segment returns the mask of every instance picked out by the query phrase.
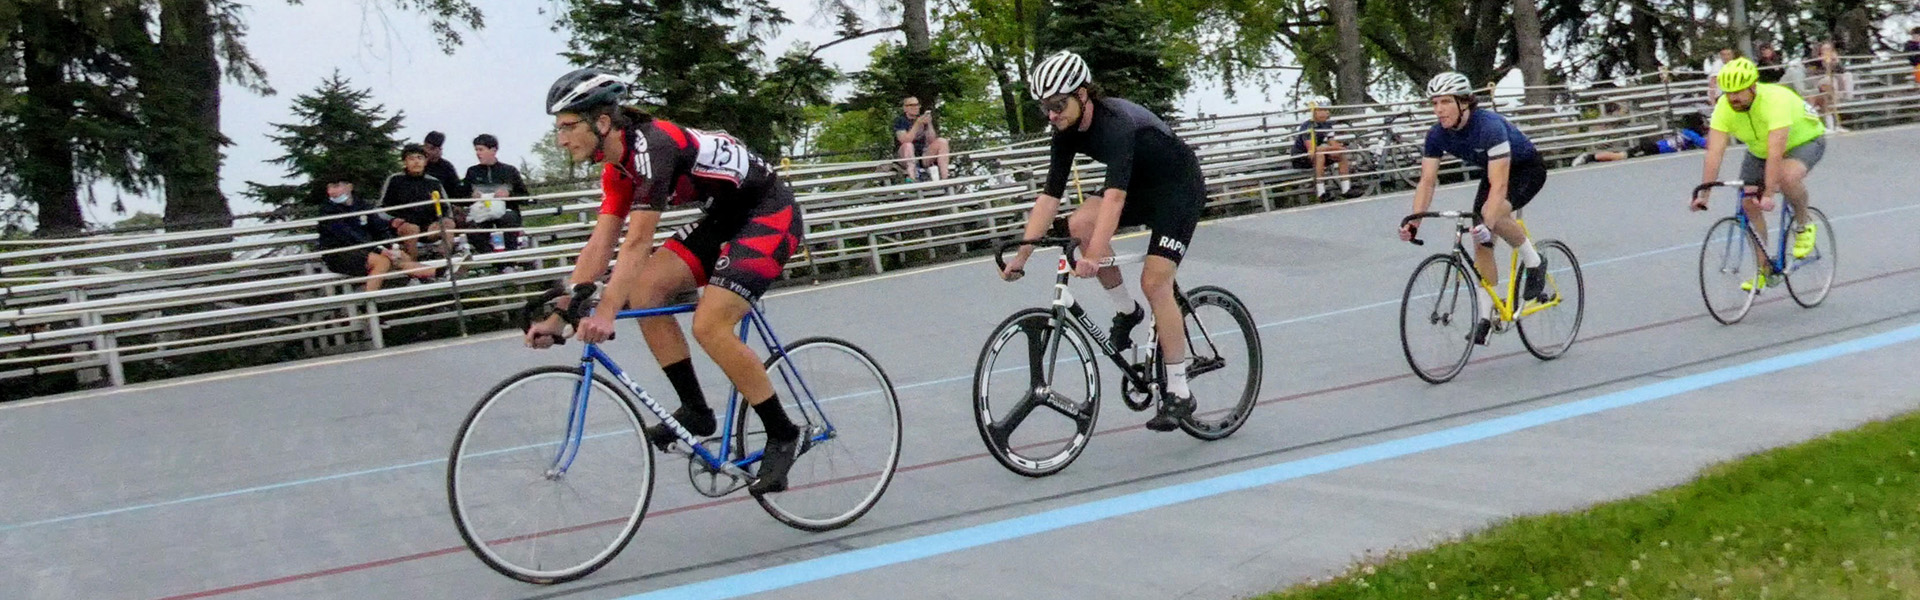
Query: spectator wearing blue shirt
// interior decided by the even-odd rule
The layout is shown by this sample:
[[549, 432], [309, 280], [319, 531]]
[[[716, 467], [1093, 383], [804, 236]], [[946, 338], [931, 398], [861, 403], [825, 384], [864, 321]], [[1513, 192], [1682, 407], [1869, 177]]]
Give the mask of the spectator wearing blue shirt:
[[950, 148], [947, 139], [939, 136], [933, 121], [933, 111], [923, 111], [920, 101], [915, 97], [909, 96], [902, 101], [903, 112], [896, 117], [893, 127], [899, 158], [905, 166], [909, 180], [921, 180], [920, 169], [937, 165], [942, 180], [949, 178]]
[[1357, 197], [1363, 193], [1351, 187], [1351, 163], [1345, 155], [1346, 148], [1336, 135], [1336, 124], [1331, 120], [1330, 101], [1324, 97], [1313, 97], [1308, 103], [1312, 118], [1301, 123], [1295, 137], [1293, 167], [1300, 169], [1311, 169], [1315, 181], [1316, 197], [1324, 201], [1332, 199], [1327, 190], [1324, 179], [1326, 163], [1330, 161], [1337, 164], [1340, 176], [1339, 185], [1342, 197], [1351, 198]]

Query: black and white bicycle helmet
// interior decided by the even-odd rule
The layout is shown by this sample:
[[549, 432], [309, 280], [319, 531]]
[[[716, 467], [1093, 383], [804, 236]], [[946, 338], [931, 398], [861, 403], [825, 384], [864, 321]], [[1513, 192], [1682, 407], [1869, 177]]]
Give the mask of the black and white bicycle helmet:
[[1465, 75], [1450, 71], [1438, 74], [1427, 83], [1426, 90], [1428, 98], [1443, 96], [1471, 96], [1473, 91], [1471, 82]]
[[605, 70], [590, 67], [576, 70], [561, 77], [553, 83], [547, 96], [547, 114], [554, 115], [565, 112], [579, 113], [594, 108], [615, 104], [627, 93], [628, 87], [625, 82]]
[[1090, 82], [1090, 71], [1082, 58], [1072, 51], [1064, 50], [1044, 58], [1032, 71], [1029, 83], [1032, 97], [1037, 100], [1060, 94], [1070, 93]]

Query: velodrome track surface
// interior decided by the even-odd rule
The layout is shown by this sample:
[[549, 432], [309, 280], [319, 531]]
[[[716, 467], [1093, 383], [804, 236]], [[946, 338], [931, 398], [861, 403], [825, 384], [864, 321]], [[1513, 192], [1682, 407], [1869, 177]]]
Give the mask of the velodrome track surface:
[[[529, 366], [571, 363], [578, 346], [536, 353], [501, 335], [0, 406], [0, 598], [537, 598], [716, 597], [751, 589], [786, 598], [1226, 598], [1256, 593], [1337, 570], [1370, 549], [1415, 545], [1512, 515], [1570, 509], [1683, 481], [1707, 464], [1920, 407], [1920, 344], [1905, 343], [1920, 324], [1920, 128], [1902, 128], [1837, 135], [1809, 184], [1840, 236], [1837, 287], [1822, 307], [1801, 310], [1775, 287], [1740, 325], [1722, 326], [1704, 315], [1695, 276], [1699, 242], [1711, 220], [1732, 209], [1724, 194], [1709, 214], [1686, 212], [1685, 193], [1698, 178], [1700, 152], [1554, 173], [1527, 215], [1536, 237], [1564, 239], [1584, 262], [1588, 305], [1579, 343], [1562, 359], [1544, 363], [1527, 356], [1514, 335], [1498, 336], [1453, 383], [1433, 387], [1411, 376], [1398, 348], [1398, 300], [1411, 268], [1438, 244], [1415, 248], [1392, 237], [1408, 194], [1202, 224], [1181, 274], [1183, 285], [1221, 284], [1239, 294], [1260, 324], [1266, 352], [1264, 401], [1241, 432], [1214, 444], [1147, 430], [1109, 394], [1098, 435], [1080, 461], [1051, 479], [1022, 479], [985, 457], [968, 411], [971, 368], [985, 336], [1007, 313], [1046, 301], [1048, 276], [1005, 285], [980, 260], [777, 294], [766, 303], [782, 338], [821, 334], [846, 338], [877, 355], [900, 391], [906, 439], [899, 476], [874, 511], [847, 529], [814, 535], [780, 526], [742, 494], [714, 502], [687, 489], [678, 459], [661, 457], [651, 516], [620, 558], [582, 582], [534, 587], [496, 576], [463, 548], [448, 515], [444, 487], [446, 448], [472, 403], [499, 379]], [[649, 390], [670, 390], [626, 323], [611, 349]], [[1465, 209], [1473, 190], [1460, 185], [1441, 191], [1436, 209]], [[1103, 324], [1107, 305], [1090, 283], [1074, 284]], [[710, 397], [724, 378], [702, 363]], [[1137, 235], [1120, 252], [1141, 250]]]

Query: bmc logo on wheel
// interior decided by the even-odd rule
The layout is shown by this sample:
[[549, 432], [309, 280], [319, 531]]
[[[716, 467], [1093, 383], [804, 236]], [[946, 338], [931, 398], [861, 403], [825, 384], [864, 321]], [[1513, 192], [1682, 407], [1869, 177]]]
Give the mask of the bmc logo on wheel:
[[1161, 237], [1158, 241], [1158, 246], [1180, 254], [1184, 254], [1186, 248], [1186, 244], [1170, 237]]

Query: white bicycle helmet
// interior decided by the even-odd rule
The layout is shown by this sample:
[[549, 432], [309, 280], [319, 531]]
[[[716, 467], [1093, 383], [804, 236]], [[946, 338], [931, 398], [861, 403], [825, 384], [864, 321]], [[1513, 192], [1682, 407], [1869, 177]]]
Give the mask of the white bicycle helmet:
[[1307, 101], [1307, 108], [1311, 110], [1314, 109], [1321, 109], [1330, 107], [1334, 104], [1325, 96], [1312, 96]]
[[1033, 98], [1037, 100], [1060, 94], [1070, 93], [1090, 82], [1090, 71], [1082, 58], [1072, 51], [1064, 50], [1044, 58], [1033, 70], [1029, 82], [1030, 91]]
[[1473, 91], [1471, 82], [1465, 75], [1450, 71], [1438, 74], [1427, 83], [1426, 90], [1428, 98], [1443, 96], [1471, 96]]
[[595, 68], [582, 68], [562, 76], [551, 85], [548, 93], [546, 111], [550, 116], [565, 112], [579, 112], [602, 106], [616, 104], [628, 91], [626, 83], [609, 72]]

